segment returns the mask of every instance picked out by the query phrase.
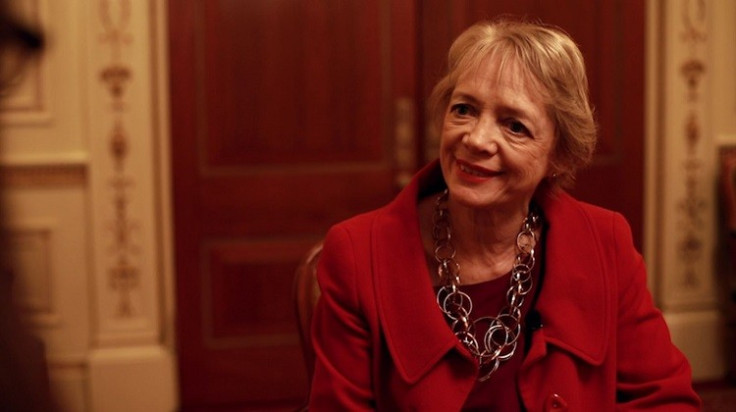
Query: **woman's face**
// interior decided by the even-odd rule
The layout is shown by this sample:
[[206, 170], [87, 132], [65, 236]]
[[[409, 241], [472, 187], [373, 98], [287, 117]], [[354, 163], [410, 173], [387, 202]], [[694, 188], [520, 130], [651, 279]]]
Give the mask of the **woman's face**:
[[496, 59], [487, 56], [476, 69], [471, 69], [460, 75], [446, 110], [442, 129], [440, 149], [440, 160], [444, 177], [450, 190], [452, 200], [473, 208], [519, 208], [525, 211], [540, 181], [549, 174], [550, 157], [555, 143], [555, 127], [547, 112], [538, 88], [523, 76], [515, 62], [509, 61], [500, 72]]

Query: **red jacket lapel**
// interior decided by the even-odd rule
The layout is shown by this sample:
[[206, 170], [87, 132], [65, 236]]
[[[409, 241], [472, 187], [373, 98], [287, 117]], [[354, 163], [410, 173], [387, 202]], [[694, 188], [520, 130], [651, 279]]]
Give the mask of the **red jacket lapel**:
[[379, 317], [384, 328], [387, 344], [398, 370], [407, 382], [414, 383], [431, 369], [448, 351], [461, 345], [448, 327], [436, 303], [423, 251], [416, 206], [420, 190], [441, 178], [438, 168], [427, 167], [402, 192], [393, 202], [379, 212], [372, 229], [373, 268]]
[[603, 261], [602, 243], [598, 237], [588, 209], [584, 210], [579, 202], [564, 192], [547, 193], [539, 198], [548, 227], [545, 245], [544, 282], [536, 307], [541, 316], [545, 335], [548, 342], [568, 351], [586, 362], [597, 365], [603, 362], [609, 339], [609, 320], [614, 302], [610, 302], [612, 284]]

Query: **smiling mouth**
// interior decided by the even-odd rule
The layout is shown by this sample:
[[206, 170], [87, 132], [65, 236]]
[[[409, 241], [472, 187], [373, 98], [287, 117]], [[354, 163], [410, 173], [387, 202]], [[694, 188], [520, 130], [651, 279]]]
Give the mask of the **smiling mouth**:
[[478, 177], [487, 178], [497, 175], [497, 173], [484, 169], [472, 166], [464, 162], [458, 162], [458, 166], [461, 171], [470, 175]]

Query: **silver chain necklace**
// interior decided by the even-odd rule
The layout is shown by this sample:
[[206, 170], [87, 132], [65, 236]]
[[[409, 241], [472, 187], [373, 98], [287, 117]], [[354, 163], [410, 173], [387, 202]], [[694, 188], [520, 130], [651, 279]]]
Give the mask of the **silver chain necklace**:
[[[531, 291], [533, 285], [532, 270], [535, 264], [534, 248], [537, 241], [535, 230], [541, 225], [541, 216], [531, 207], [516, 238], [517, 253], [511, 273], [510, 284], [506, 294], [506, 304], [496, 316], [485, 316], [475, 319], [471, 318], [473, 303], [469, 295], [459, 290], [460, 280], [460, 267], [455, 259], [456, 251], [452, 242], [452, 230], [449, 218], [449, 210], [446, 203], [450, 193], [447, 189], [437, 198], [433, 220], [434, 256], [437, 262], [440, 287], [437, 293], [437, 303], [447, 319], [454, 334], [479, 362], [479, 381], [485, 381], [504, 362], [512, 358], [516, 349], [522, 326], [521, 311], [525, 296]], [[476, 334], [476, 328], [484, 323], [488, 328], [480, 341]]]

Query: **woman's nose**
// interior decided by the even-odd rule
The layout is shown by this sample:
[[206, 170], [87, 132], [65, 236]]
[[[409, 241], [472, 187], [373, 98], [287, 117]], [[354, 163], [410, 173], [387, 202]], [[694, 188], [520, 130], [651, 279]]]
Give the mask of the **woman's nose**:
[[481, 117], [474, 125], [472, 129], [464, 136], [463, 141], [467, 147], [476, 152], [484, 152], [491, 155], [496, 154], [498, 150], [498, 145], [501, 131], [499, 129], [491, 119]]

